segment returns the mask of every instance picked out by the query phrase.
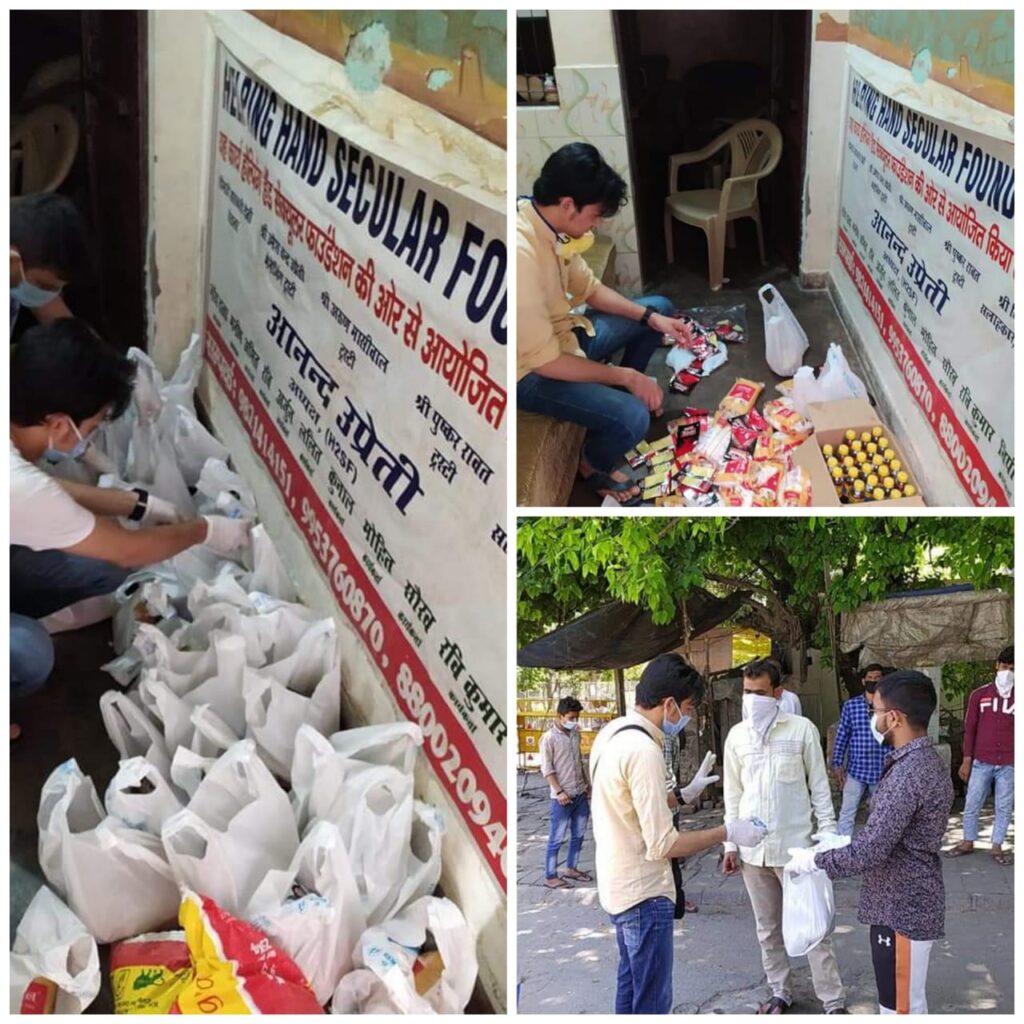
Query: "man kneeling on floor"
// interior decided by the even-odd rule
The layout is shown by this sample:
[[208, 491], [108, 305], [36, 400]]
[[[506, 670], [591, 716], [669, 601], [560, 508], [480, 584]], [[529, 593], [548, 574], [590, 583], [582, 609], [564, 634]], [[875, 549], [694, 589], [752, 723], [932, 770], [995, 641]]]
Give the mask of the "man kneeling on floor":
[[[130, 403], [135, 364], [106, 346], [82, 320], [67, 318], [30, 329], [10, 351], [10, 508], [11, 696], [20, 697], [43, 686], [53, 666], [53, 644], [39, 619], [82, 600], [113, 593], [131, 569], [163, 561], [192, 546], [203, 543], [226, 558], [242, 548], [248, 540], [249, 522], [219, 516], [187, 517], [181, 510], [141, 489], [102, 488], [54, 478], [34, 464], [44, 458], [52, 462], [81, 458], [94, 431], [105, 421], [119, 417]], [[140, 522], [141, 529], [126, 529], [118, 519]]]
[[[603, 218], [612, 217], [626, 201], [626, 183], [592, 145], [580, 142], [565, 145], [550, 156], [534, 184], [533, 195], [520, 201], [517, 224], [517, 399], [519, 409], [577, 423], [588, 429], [578, 472], [592, 491], [625, 504], [638, 504], [641, 489], [617, 468], [626, 452], [647, 435], [651, 413], [661, 413], [663, 389], [646, 374], [646, 367], [665, 334], [681, 342], [691, 338], [681, 319], [669, 318], [673, 303], [660, 295], [632, 301], [598, 281], [583, 259]], [[586, 303], [588, 316], [574, 315], [572, 310]], [[610, 358], [622, 350], [621, 365], [609, 365]]]
[[876, 740], [891, 751], [872, 798], [868, 821], [847, 847], [815, 853], [811, 850], [798, 850], [790, 869], [800, 873], [820, 868], [833, 880], [863, 874], [858, 920], [870, 927], [870, 943], [881, 1013], [927, 1014], [926, 983], [930, 953], [934, 941], [944, 937], [945, 895], [940, 851], [954, 795], [950, 774], [926, 733], [937, 704], [935, 689], [929, 677], [915, 671], [899, 671], [882, 678], [874, 694], [872, 730]]

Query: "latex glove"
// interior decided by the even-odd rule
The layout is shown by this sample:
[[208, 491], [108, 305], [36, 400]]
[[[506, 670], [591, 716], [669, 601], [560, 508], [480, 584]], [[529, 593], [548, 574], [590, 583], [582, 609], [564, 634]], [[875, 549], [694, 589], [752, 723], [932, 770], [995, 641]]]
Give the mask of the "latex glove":
[[727, 834], [726, 841], [744, 847], [753, 847], [759, 845], [764, 839], [768, 832], [767, 827], [757, 819], [737, 819], [725, 824]]
[[147, 500], [146, 508], [141, 521], [144, 525], [151, 526], [169, 524], [183, 521], [187, 518], [174, 504], [150, 493]]
[[680, 789], [683, 804], [693, 804], [707, 786], [719, 781], [720, 776], [710, 774], [714, 767], [716, 756], [713, 752], [709, 752], [705, 757], [697, 773], [688, 785]]
[[840, 835], [834, 830], [823, 830], [812, 835], [811, 839], [817, 846], [817, 853], [826, 850], [838, 849], [849, 845], [852, 837], [844, 835]]
[[203, 543], [216, 553], [225, 557], [230, 557], [240, 552], [249, 542], [250, 521], [242, 519], [236, 519], [220, 516], [207, 515], [203, 517], [208, 525], [207, 535]]
[[787, 851], [791, 858], [784, 868], [792, 875], [810, 874], [815, 871], [822, 870], [815, 864], [815, 857], [818, 852], [815, 848], [792, 848]]

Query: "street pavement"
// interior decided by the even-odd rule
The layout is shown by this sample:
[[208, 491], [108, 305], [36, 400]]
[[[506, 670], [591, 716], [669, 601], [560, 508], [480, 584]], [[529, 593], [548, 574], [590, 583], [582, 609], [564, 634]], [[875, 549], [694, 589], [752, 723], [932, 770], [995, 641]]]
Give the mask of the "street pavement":
[[[618, 959], [614, 930], [598, 902], [595, 884], [577, 884], [570, 890], [551, 890], [544, 887], [544, 855], [548, 823], [548, 790], [537, 773], [518, 777], [517, 948], [518, 1003], [519, 1013], [612, 1013]], [[992, 807], [982, 815], [981, 838], [972, 856], [943, 860], [947, 900], [946, 937], [933, 946], [928, 982], [930, 1013], [1013, 1013], [1013, 868], [996, 865], [988, 851]], [[700, 908], [675, 924], [674, 1013], [749, 1013], [770, 996], [763, 974], [750, 904], [740, 876], [725, 878], [719, 870], [720, 845], [688, 861], [684, 869], [686, 896]], [[851, 1013], [878, 1013], [866, 927], [855, 918], [860, 879], [835, 882], [838, 919], [833, 941]], [[821, 1005], [814, 996], [806, 958], [794, 959], [795, 1001], [790, 1013], [821, 1013]], [[683, 828], [708, 828], [721, 824], [721, 811], [704, 811], [683, 819]], [[944, 849], [963, 838], [959, 809], [951, 816]], [[580, 867], [593, 875], [595, 847], [589, 827]], [[1007, 845], [1013, 852], [1014, 836], [1012, 825]]]

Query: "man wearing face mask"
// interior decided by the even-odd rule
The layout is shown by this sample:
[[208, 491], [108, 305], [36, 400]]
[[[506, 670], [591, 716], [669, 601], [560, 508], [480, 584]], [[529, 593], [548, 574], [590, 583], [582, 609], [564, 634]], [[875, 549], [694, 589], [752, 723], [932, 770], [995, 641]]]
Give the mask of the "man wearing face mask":
[[[121, 415], [130, 401], [135, 365], [108, 347], [80, 320], [66, 317], [31, 329], [10, 350], [10, 531], [11, 671], [12, 694], [19, 697], [43, 685], [52, 667], [53, 653], [49, 636], [37, 620], [84, 599], [113, 592], [131, 569], [163, 561], [194, 545], [203, 544], [227, 558], [248, 543], [248, 522], [217, 516], [185, 519], [172, 504], [140, 490], [100, 488], [53, 478], [34, 465], [46, 454], [50, 459], [80, 458], [99, 424]], [[140, 529], [126, 529], [118, 519], [138, 522]]]
[[[626, 201], [626, 183], [593, 146], [579, 141], [562, 147], [549, 157], [534, 185], [533, 195], [519, 201], [517, 225], [517, 398], [519, 409], [581, 424], [588, 429], [578, 472], [591, 491], [626, 504], [637, 504], [641, 490], [616, 468], [625, 453], [646, 436], [652, 414], [662, 410], [663, 389], [646, 375], [646, 367], [665, 334], [684, 342], [691, 338], [682, 320], [669, 317], [673, 304], [661, 295], [632, 301], [599, 282], [582, 258], [603, 218], [614, 216]], [[622, 351], [621, 365], [611, 365], [610, 359]], [[571, 312], [586, 303], [587, 317]]]
[[[672, 653], [657, 656], [644, 670], [636, 690], [634, 710], [606, 725], [597, 736], [590, 757], [593, 817], [599, 901], [615, 925], [619, 954], [615, 1014], [666, 1013], [672, 1012], [673, 923], [678, 895], [670, 860], [691, 855], [725, 841], [757, 846], [767, 833], [761, 823], [738, 818], [721, 827], [700, 831], [679, 832], [673, 827], [669, 801], [666, 797], [662, 744], [665, 733], [681, 733], [704, 689], [701, 675], [679, 655]], [[675, 800], [692, 803], [715, 777], [704, 774], [679, 791]]]
[[870, 942], [881, 1013], [927, 1013], [926, 982], [931, 945], [944, 936], [945, 895], [940, 851], [953, 799], [952, 783], [947, 770], [927, 734], [928, 724], [938, 704], [934, 687], [927, 675], [913, 671], [898, 671], [883, 678], [875, 691], [872, 730], [876, 740], [891, 750], [872, 800], [868, 822], [845, 848], [820, 851], [797, 849], [789, 868], [797, 874], [822, 869], [832, 880], [864, 874], [857, 919], [870, 927]]
[[[728, 876], [740, 870], [753, 908], [764, 969], [772, 995], [756, 1012], [763, 1014], [785, 1014], [792, 1002], [791, 967], [782, 936], [783, 872], [791, 849], [811, 846], [813, 813], [819, 833], [836, 832], [836, 822], [818, 729], [808, 719], [788, 714], [778, 706], [782, 688], [778, 664], [769, 658], [751, 663], [743, 670], [743, 719], [730, 730], [724, 746], [724, 795], [726, 824], [742, 815], [755, 817], [767, 824], [769, 835], [761, 844], [727, 843], [722, 872]], [[807, 953], [814, 990], [828, 1014], [846, 1013], [844, 990], [829, 937]]]
[[964, 815], [964, 840], [948, 852], [947, 856], [956, 857], [972, 853], [979, 834], [979, 816], [990, 790], [994, 792], [995, 816], [992, 833], [991, 852], [998, 864], [1007, 865], [1013, 861], [1002, 849], [1012, 815], [1014, 796], [1014, 711], [1015, 707], [1013, 650], [1012, 646], [1004, 649], [997, 658], [995, 679], [992, 683], [974, 690], [970, 695], [964, 728], [962, 763], [958, 775], [967, 785]]
[[864, 670], [862, 676], [864, 694], [847, 700], [843, 705], [833, 747], [832, 764], [834, 775], [842, 790], [842, 802], [839, 817], [838, 832], [842, 835], [852, 835], [857, 811], [865, 794], [870, 798], [881, 775], [884, 759], [884, 750], [874, 739], [871, 729], [871, 704], [875, 690], [883, 675], [882, 665], [870, 664]]
[[[579, 732], [579, 715], [583, 707], [575, 697], [569, 696], [560, 699], [557, 708], [557, 719], [541, 740], [540, 749], [541, 771], [550, 788], [550, 821], [546, 860], [546, 886], [550, 888], [570, 888], [565, 879], [586, 882], [593, 881], [590, 875], [577, 869], [590, 813], [589, 797], [590, 787], [581, 752], [581, 740]], [[560, 878], [557, 869], [558, 857], [567, 833], [571, 833], [565, 873]]]
[[39, 323], [46, 323], [72, 315], [62, 297], [63, 288], [70, 282], [83, 279], [88, 274], [89, 258], [84, 227], [73, 203], [61, 194], [50, 193], [12, 199], [10, 205], [10, 325], [12, 334], [21, 308], [28, 308]]

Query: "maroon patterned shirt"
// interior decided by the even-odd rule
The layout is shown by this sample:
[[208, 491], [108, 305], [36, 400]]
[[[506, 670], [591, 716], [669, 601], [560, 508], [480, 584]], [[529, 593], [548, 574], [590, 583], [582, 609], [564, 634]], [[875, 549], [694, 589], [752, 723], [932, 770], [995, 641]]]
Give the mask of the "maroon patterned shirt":
[[887, 926], [910, 939], [923, 942], [944, 937], [945, 895], [940, 850], [954, 796], [950, 775], [927, 735], [896, 749], [887, 760], [872, 800], [868, 822], [846, 848], [818, 853], [814, 862], [833, 879], [863, 874], [858, 919], [862, 924]]

